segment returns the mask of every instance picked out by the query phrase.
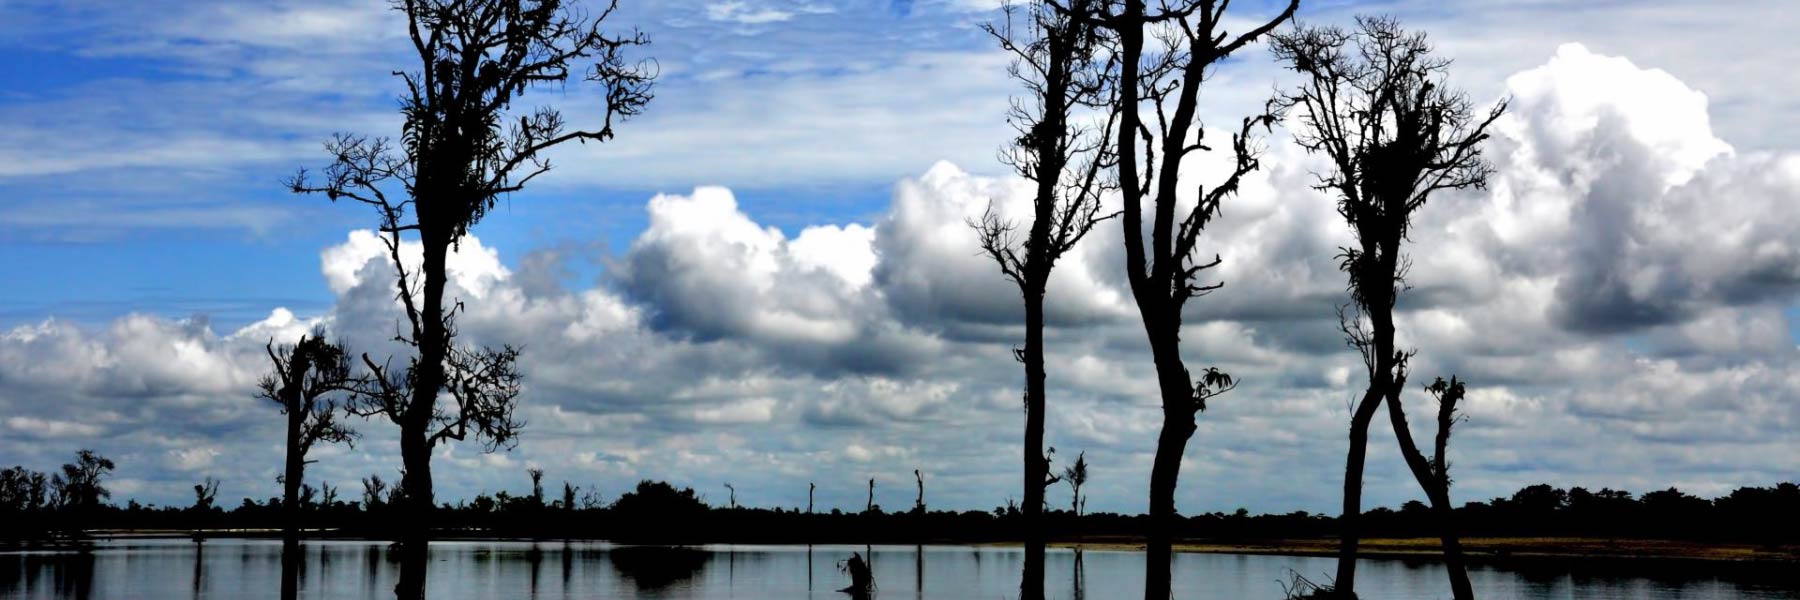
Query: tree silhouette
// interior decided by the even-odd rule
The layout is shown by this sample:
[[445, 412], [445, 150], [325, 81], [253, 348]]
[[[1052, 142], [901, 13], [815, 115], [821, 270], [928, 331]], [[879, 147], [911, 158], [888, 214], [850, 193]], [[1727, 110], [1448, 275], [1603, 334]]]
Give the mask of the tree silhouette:
[[[1115, 96], [1111, 55], [1105, 52], [1101, 33], [1093, 21], [1080, 16], [1093, 13], [1104, 0], [1070, 0], [1064, 11], [1042, 0], [1018, 8], [1007, 4], [1005, 21], [983, 26], [1014, 57], [1009, 73], [1023, 84], [1030, 97], [1014, 100], [1008, 120], [1018, 134], [1002, 158], [1022, 176], [1034, 182], [1033, 211], [1023, 239], [1018, 239], [1019, 224], [1001, 219], [990, 206], [975, 226], [982, 248], [1019, 289], [1025, 308], [1025, 344], [1013, 354], [1025, 366], [1023, 476], [1027, 552], [1022, 593], [1025, 598], [1043, 598], [1044, 526], [1041, 518], [1050, 466], [1043, 453], [1046, 401], [1044, 351], [1044, 299], [1050, 274], [1056, 262], [1108, 215], [1101, 215], [1101, 195], [1113, 186], [1108, 170], [1114, 166], [1111, 144], [1114, 112], [1101, 110], [1110, 107]], [[1081, 114], [1100, 111], [1109, 116], [1105, 123], [1083, 124]]]
[[[1504, 102], [1479, 115], [1464, 95], [1444, 85], [1449, 61], [1433, 56], [1423, 33], [1405, 33], [1393, 19], [1359, 17], [1354, 32], [1334, 27], [1305, 27], [1277, 36], [1271, 47], [1277, 59], [1303, 76], [1299, 88], [1279, 101], [1280, 109], [1298, 111], [1297, 144], [1332, 160], [1331, 172], [1318, 175], [1317, 189], [1337, 195], [1339, 211], [1356, 234], [1357, 246], [1341, 249], [1340, 268], [1348, 274], [1351, 302], [1338, 311], [1349, 344], [1361, 354], [1369, 385], [1353, 409], [1344, 490], [1342, 541], [1335, 587], [1345, 597], [1354, 596], [1362, 480], [1368, 425], [1381, 402], [1388, 402], [1397, 427], [1404, 423], [1400, 397], [1411, 352], [1396, 349], [1393, 313], [1409, 264], [1399, 248], [1407, 238], [1412, 216], [1434, 192], [1484, 186], [1491, 169], [1480, 157], [1480, 142], [1487, 137], [1486, 129], [1505, 111]], [[1451, 575], [1458, 599], [1470, 597], [1466, 576], [1453, 567]], [[1428, 494], [1435, 485], [1421, 477]], [[1396, 431], [1409, 441], [1411, 432]]]
[[323, 329], [315, 329], [294, 344], [277, 346], [272, 341], [264, 347], [274, 369], [258, 380], [259, 396], [276, 403], [287, 418], [284, 438], [285, 458], [283, 475], [279, 478], [283, 484], [283, 510], [286, 515], [283, 538], [290, 544], [297, 542], [299, 513], [304, 482], [304, 472], [308, 453], [317, 442], [354, 444], [357, 434], [338, 419], [340, 402], [363, 381], [352, 374], [350, 357], [341, 344], [327, 342]]
[[44, 473], [18, 466], [0, 469], [0, 510], [18, 512], [42, 510], [53, 507], [50, 502], [51, 488], [50, 480]]
[[926, 506], [923, 500], [924, 496], [924, 482], [921, 470], [914, 469], [914, 472], [917, 483], [917, 496], [915, 502], [914, 513], [918, 515], [924, 515], [926, 512]]
[[1088, 479], [1088, 466], [1085, 460], [1085, 452], [1080, 452], [1075, 462], [1064, 470], [1062, 480], [1070, 486], [1072, 491], [1071, 511], [1075, 516], [1080, 517], [1084, 504], [1081, 489]]
[[371, 474], [370, 476], [361, 480], [363, 487], [362, 505], [364, 511], [373, 512], [379, 507], [384, 507], [389, 485], [376, 474]]
[[197, 513], [206, 513], [213, 509], [220, 481], [211, 477], [206, 477], [202, 483], [193, 486], [196, 498], [192, 510]]
[[1466, 562], [1455, 523], [1454, 508], [1449, 497], [1451, 481], [1448, 471], [1447, 447], [1453, 426], [1460, 419], [1456, 414], [1458, 404], [1465, 396], [1465, 385], [1454, 376], [1448, 381], [1438, 378], [1424, 389], [1438, 402], [1437, 429], [1432, 457], [1425, 457], [1415, 444], [1397, 393], [1387, 400], [1391, 421], [1406, 463], [1430, 501], [1431, 514], [1437, 523], [1454, 596], [1459, 600], [1473, 599], [1472, 586], [1467, 575]]
[[[385, 415], [399, 426], [405, 477], [401, 484], [410, 510], [409, 538], [423, 541], [434, 504], [430, 459], [435, 444], [475, 436], [489, 450], [512, 445], [521, 424], [512, 413], [519, 389], [516, 348], [471, 348], [457, 344], [454, 318], [462, 301], [445, 297], [447, 254], [501, 199], [552, 168], [543, 152], [566, 142], [606, 141], [613, 137], [615, 122], [639, 114], [649, 101], [654, 69], [649, 63], [627, 64], [625, 52], [649, 41], [640, 33], [612, 36], [601, 29], [618, 5], [614, 0], [594, 15], [560, 0], [398, 0], [394, 5], [408, 17], [408, 38], [418, 62], [413, 70], [396, 72], [405, 85], [400, 142], [341, 133], [326, 145], [334, 160], [316, 181], [303, 171], [288, 182], [294, 192], [321, 194], [334, 201], [348, 199], [374, 208], [397, 278], [397, 295], [407, 317], [395, 338], [415, 352], [401, 371], [365, 355], [363, 360], [376, 377], [360, 413]], [[525, 115], [511, 112], [512, 104], [535, 85], [563, 85], [576, 69], [602, 89], [601, 121], [592, 129], [571, 128], [557, 109], [542, 106]], [[415, 272], [401, 258], [402, 238], [415, 237], [424, 257]], [[402, 578], [402, 588], [422, 594], [423, 584]], [[439, 406], [439, 396], [449, 398], [450, 407]]]
[[544, 492], [542, 482], [544, 471], [540, 468], [533, 467], [527, 470], [532, 483], [531, 501], [537, 507], [541, 508], [544, 504]]
[[[1151, 13], [1143, 0], [1121, 0], [1092, 15], [1071, 14], [1094, 21], [1113, 32], [1119, 70], [1117, 85], [1118, 134], [1115, 140], [1127, 276], [1150, 347], [1157, 374], [1164, 419], [1152, 465], [1146, 538], [1146, 600], [1166, 600], [1170, 595], [1171, 532], [1176, 528], [1175, 494], [1182, 456], [1208, 400], [1235, 387], [1232, 377], [1210, 367], [1199, 381], [1193, 379], [1180, 353], [1180, 333], [1186, 301], [1212, 292], [1224, 284], [1199, 282], [1202, 273], [1222, 263], [1217, 255], [1210, 261], [1194, 259], [1198, 243], [1226, 197], [1237, 192], [1242, 177], [1259, 168], [1259, 149], [1251, 131], [1257, 125], [1268, 127], [1275, 117], [1265, 114], [1244, 118], [1231, 140], [1232, 167], [1223, 179], [1208, 187], [1182, 177], [1181, 165], [1194, 152], [1212, 150], [1196, 112], [1201, 89], [1211, 68], [1292, 16], [1299, 0], [1289, 0], [1279, 14], [1236, 36], [1227, 31], [1225, 12], [1230, 3], [1211, 0], [1164, 1]], [[1191, 186], [1196, 196], [1183, 203], [1183, 185]], [[1152, 216], [1147, 228], [1144, 220], [1147, 201]], [[1146, 45], [1147, 33], [1156, 43]]]
[[102, 501], [111, 497], [111, 491], [103, 485], [103, 478], [116, 468], [113, 461], [88, 449], [80, 449], [77, 454], [77, 462], [64, 464], [61, 468], [61, 473], [53, 476], [51, 484], [56, 498], [54, 505], [77, 512], [86, 512], [99, 507]]

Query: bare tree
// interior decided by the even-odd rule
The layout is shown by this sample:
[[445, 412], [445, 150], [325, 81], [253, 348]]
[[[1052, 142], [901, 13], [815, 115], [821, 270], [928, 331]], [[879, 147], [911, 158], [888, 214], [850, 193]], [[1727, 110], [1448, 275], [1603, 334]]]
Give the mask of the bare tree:
[[[1368, 427], [1380, 403], [1387, 402], [1408, 461], [1429, 496], [1437, 486], [1428, 468], [1421, 470], [1405, 424], [1400, 394], [1405, 384], [1407, 362], [1414, 353], [1396, 348], [1393, 312], [1410, 264], [1401, 251], [1414, 215], [1436, 191], [1484, 187], [1492, 168], [1480, 158], [1480, 143], [1488, 137], [1487, 128], [1506, 110], [1504, 101], [1483, 113], [1476, 111], [1466, 96], [1445, 86], [1449, 60], [1432, 56], [1425, 34], [1405, 31], [1391, 18], [1358, 18], [1355, 31], [1332, 27], [1303, 27], [1276, 37], [1272, 50], [1278, 59], [1303, 76], [1299, 88], [1279, 101], [1279, 109], [1299, 112], [1295, 141], [1310, 152], [1324, 154], [1333, 163], [1330, 173], [1319, 174], [1316, 188], [1338, 196], [1338, 209], [1356, 235], [1357, 246], [1341, 249], [1340, 268], [1348, 274], [1351, 302], [1338, 311], [1349, 344], [1360, 353], [1369, 385], [1353, 408], [1344, 482], [1343, 533], [1334, 591], [1345, 597], [1354, 597], [1362, 482]], [[1460, 562], [1450, 568], [1454, 593], [1459, 600], [1473, 596]]]
[[1081, 491], [1088, 478], [1087, 465], [1085, 461], [1085, 452], [1080, 452], [1075, 462], [1064, 470], [1062, 480], [1068, 484], [1072, 490], [1071, 512], [1076, 516], [1080, 516], [1085, 503]]
[[543, 469], [534, 467], [527, 470], [532, 483], [531, 501], [537, 507], [543, 507], [545, 497], [542, 482], [544, 473]]
[[915, 502], [914, 513], [918, 515], [924, 515], [926, 511], [926, 507], [923, 501], [924, 495], [924, 482], [921, 470], [915, 469], [914, 473], [917, 483], [917, 496]]
[[[1180, 333], [1186, 301], [1218, 289], [1223, 283], [1201, 283], [1201, 273], [1222, 263], [1220, 257], [1197, 261], [1195, 252], [1203, 232], [1217, 215], [1225, 198], [1236, 193], [1242, 177], [1259, 168], [1260, 147], [1251, 132], [1258, 124], [1266, 128], [1275, 120], [1269, 113], [1245, 117], [1231, 138], [1232, 169], [1211, 187], [1182, 179], [1181, 165], [1193, 152], [1213, 150], [1197, 114], [1200, 91], [1212, 67], [1290, 18], [1298, 7], [1298, 0], [1289, 0], [1279, 14], [1235, 36], [1225, 28], [1227, 0], [1162, 0], [1153, 13], [1143, 0], [1121, 0], [1093, 18], [1117, 36], [1119, 134], [1115, 140], [1128, 278], [1155, 363], [1164, 419], [1153, 460], [1149, 494], [1145, 599], [1166, 600], [1170, 595], [1171, 534], [1178, 522], [1174, 499], [1182, 456], [1208, 400], [1235, 387], [1233, 378], [1211, 366], [1195, 381], [1180, 354]], [[1192, 186], [1194, 197], [1183, 203], [1183, 185]], [[1145, 227], [1146, 202], [1152, 221]]]
[[807, 513], [810, 514], [814, 512], [814, 493], [816, 489], [816, 484], [812, 482], [809, 482]]
[[734, 485], [728, 482], [723, 484], [728, 490], [728, 507], [732, 509], [737, 509], [736, 490]]
[[353, 375], [349, 356], [342, 345], [326, 341], [323, 329], [315, 329], [294, 344], [277, 346], [272, 341], [264, 347], [274, 369], [258, 380], [259, 396], [276, 403], [287, 418], [284, 438], [285, 458], [283, 475], [279, 478], [283, 485], [284, 538], [288, 544], [297, 543], [300, 497], [304, 484], [305, 465], [311, 462], [306, 457], [317, 442], [354, 444], [357, 434], [339, 420], [340, 401], [347, 403], [349, 394], [362, 380]]
[[873, 497], [875, 486], [875, 478], [870, 478], [868, 484], [868, 497], [865, 509], [865, 514], [872, 514], [875, 506], [873, 503]]
[[[516, 348], [471, 348], [457, 344], [454, 318], [462, 301], [445, 297], [447, 253], [503, 198], [552, 168], [544, 152], [565, 142], [603, 142], [613, 137], [615, 122], [639, 114], [651, 99], [652, 63], [627, 64], [626, 52], [649, 41], [639, 32], [613, 36], [602, 29], [618, 5], [612, 0], [594, 14], [559, 0], [395, 0], [408, 22], [408, 37], [417, 62], [413, 70], [397, 72], [407, 90], [401, 99], [404, 121], [399, 142], [340, 133], [326, 147], [335, 160], [315, 179], [303, 171], [289, 182], [293, 192], [321, 194], [334, 201], [348, 199], [374, 208], [397, 276], [397, 295], [406, 317], [395, 338], [415, 351], [402, 370], [364, 355], [375, 381], [361, 414], [383, 414], [398, 425], [405, 476], [400, 486], [411, 510], [407, 538], [423, 541], [435, 500], [430, 465], [431, 449], [438, 443], [475, 436], [487, 450], [511, 446], [521, 425], [512, 414], [519, 389]], [[565, 84], [574, 70], [601, 90], [600, 120], [593, 129], [570, 128], [559, 110], [542, 106], [525, 115], [512, 113], [513, 102], [534, 86]], [[401, 259], [402, 237], [417, 238], [424, 260], [415, 272]], [[402, 595], [422, 595], [423, 583], [402, 575]], [[439, 397], [448, 397], [452, 407], [439, 406]]]
[[202, 483], [193, 486], [196, 500], [192, 510], [197, 513], [206, 513], [213, 509], [220, 481], [209, 476], [205, 478]]
[[[1005, 6], [1005, 21], [983, 26], [1014, 59], [1008, 73], [1023, 84], [1029, 97], [1014, 99], [1008, 120], [1018, 134], [1001, 158], [1020, 175], [1034, 182], [1033, 211], [1022, 240], [1018, 235], [1020, 224], [1001, 219], [990, 206], [975, 226], [983, 251], [997, 263], [1002, 273], [1018, 287], [1024, 303], [1025, 343], [1014, 351], [1015, 358], [1025, 365], [1023, 475], [1027, 556], [1022, 591], [1025, 598], [1042, 598], [1045, 531], [1041, 519], [1050, 467], [1044, 453], [1046, 378], [1044, 359], [1044, 302], [1049, 277], [1056, 262], [1102, 221], [1114, 215], [1101, 214], [1101, 196], [1113, 187], [1109, 170], [1115, 166], [1112, 144], [1115, 68], [1096, 23], [1083, 16], [1094, 13], [1106, 0], [1069, 0], [1067, 7], [1058, 7], [1045, 0], [1036, 0], [1023, 7]], [[1103, 122], [1085, 123], [1084, 115], [1104, 114]]]
[[388, 485], [377, 473], [361, 480], [364, 489], [362, 498], [363, 510], [371, 513], [384, 506]]

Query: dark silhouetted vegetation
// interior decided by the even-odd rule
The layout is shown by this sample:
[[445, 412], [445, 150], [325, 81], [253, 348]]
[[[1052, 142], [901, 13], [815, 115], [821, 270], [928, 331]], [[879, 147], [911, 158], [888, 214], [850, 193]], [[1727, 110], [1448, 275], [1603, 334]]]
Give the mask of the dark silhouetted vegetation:
[[[1024, 343], [1013, 355], [1025, 366], [1023, 472], [1023, 510], [1027, 521], [1036, 520], [1045, 508], [1045, 489], [1055, 482], [1044, 447], [1046, 388], [1044, 327], [1046, 290], [1055, 263], [1099, 223], [1112, 215], [1101, 215], [1101, 196], [1116, 186], [1109, 170], [1115, 166], [1112, 146], [1116, 73], [1097, 24], [1089, 17], [1104, 3], [1099, 0], [1069, 0], [1065, 8], [1040, 0], [1018, 7], [1007, 5], [1005, 21], [984, 26], [1014, 58], [1009, 73], [1024, 85], [1030, 97], [1015, 100], [1008, 120], [1018, 134], [1002, 157], [1017, 173], [1035, 184], [1032, 215], [1020, 240], [1020, 224], [1001, 219], [991, 207], [975, 225], [984, 251], [1018, 288], [1024, 303]], [[1027, 552], [1021, 596], [1028, 600], [1043, 598], [1044, 545], [1037, 528], [1028, 528]], [[1110, 115], [1103, 123], [1082, 124], [1081, 115], [1097, 111]]]
[[[357, 434], [340, 420], [339, 407], [347, 403], [348, 394], [365, 382], [353, 375], [350, 356], [341, 345], [326, 341], [324, 331], [316, 328], [310, 335], [304, 335], [294, 344], [277, 347], [272, 342], [265, 347], [273, 369], [258, 382], [260, 396], [277, 404], [286, 418], [284, 442], [285, 448], [284, 470], [280, 480], [284, 487], [284, 506], [297, 517], [303, 491], [311, 489], [304, 484], [305, 465], [311, 462], [306, 458], [316, 442], [353, 444]], [[290, 540], [297, 539], [295, 527], [289, 526], [287, 535]], [[197, 486], [196, 493], [201, 494], [204, 490]], [[211, 499], [201, 498], [210, 506]]]
[[[1270, 125], [1275, 117], [1265, 114], [1244, 118], [1230, 140], [1231, 172], [1208, 187], [1182, 175], [1182, 163], [1195, 152], [1212, 149], [1197, 113], [1202, 86], [1210, 69], [1291, 17], [1300, 3], [1292, 0], [1273, 19], [1258, 22], [1240, 33], [1227, 32], [1225, 12], [1230, 3], [1205, 0], [1158, 2], [1153, 12], [1144, 0], [1127, 0], [1098, 7], [1096, 13], [1073, 15], [1077, 19], [1094, 21], [1110, 32], [1118, 68], [1116, 109], [1120, 133], [1115, 137], [1118, 185], [1122, 201], [1122, 231], [1126, 252], [1125, 271], [1146, 334], [1157, 373], [1163, 417], [1152, 465], [1149, 494], [1150, 525], [1147, 531], [1145, 600], [1169, 599], [1171, 546], [1177, 515], [1174, 498], [1183, 454], [1209, 399], [1234, 387], [1231, 377], [1211, 367], [1196, 381], [1181, 354], [1180, 335], [1187, 301], [1218, 289], [1223, 283], [1201, 283], [1201, 273], [1222, 263], [1218, 255], [1209, 261], [1194, 259], [1202, 234], [1219, 213], [1223, 199], [1237, 192], [1241, 178], [1261, 166], [1252, 127]], [[1200, 191], [1183, 209], [1181, 195], [1195, 189]], [[1151, 222], [1143, 223], [1147, 203]]]
[[1479, 115], [1464, 95], [1445, 84], [1449, 61], [1433, 56], [1423, 33], [1403, 31], [1393, 19], [1359, 17], [1354, 31], [1333, 27], [1304, 27], [1273, 37], [1272, 50], [1279, 61], [1303, 76], [1299, 88], [1278, 100], [1277, 109], [1296, 111], [1300, 126], [1293, 136], [1298, 146], [1331, 159], [1330, 171], [1320, 174], [1317, 189], [1336, 195], [1338, 209], [1356, 236], [1356, 246], [1341, 248], [1340, 267], [1348, 276], [1351, 302], [1339, 310], [1340, 327], [1363, 360], [1368, 388], [1353, 407], [1344, 482], [1344, 531], [1333, 593], [1354, 599], [1359, 517], [1368, 426], [1380, 405], [1386, 403], [1404, 458], [1434, 507], [1455, 598], [1469, 600], [1473, 595], [1460, 554], [1449, 497], [1450, 481], [1442, 454], [1452, 420], [1441, 419], [1437, 457], [1428, 460], [1416, 447], [1405, 418], [1401, 392], [1405, 389], [1408, 362], [1415, 351], [1396, 348], [1393, 312], [1411, 264], [1402, 251], [1414, 215], [1436, 191], [1483, 188], [1492, 169], [1481, 158], [1480, 143], [1488, 137], [1487, 129], [1505, 110], [1504, 102]]
[[[496, 537], [602, 539], [635, 544], [760, 543], [908, 543], [1008, 542], [1022, 539], [1027, 522], [1017, 505], [988, 511], [866, 512], [826, 511], [809, 513], [803, 508], [710, 507], [694, 490], [646, 479], [609, 502], [578, 500], [573, 507], [559, 499], [543, 505], [532, 496], [501, 491], [438, 507], [431, 525], [443, 537]], [[1800, 523], [1786, 517], [1800, 510], [1800, 485], [1784, 483], [1769, 487], [1742, 487], [1712, 500], [1670, 488], [1640, 495], [1614, 489], [1558, 488], [1543, 484], [1526, 487], [1511, 495], [1463, 505], [1455, 511], [1465, 533], [1482, 537], [1632, 539], [1751, 544], [1778, 549], [1800, 544]], [[43, 474], [16, 467], [0, 471], [0, 523], [11, 543], [48, 543], [52, 532], [74, 535], [81, 529], [186, 532], [212, 527], [214, 535], [277, 535], [286, 524], [282, 498], [243, 499], [233, 507], [99, 505], [87, 514], [48, 501], [55, 494], [33, 482]], [[1336, 537], [1341, 523], [1334, 517], [1303, 512], [1255, 515], [1241, 511], [1178, 516], [1171, 538], [1193, 542], [1247, 543]], [[300, 505], [300, 527], [310, 536], [386, 539], [395, 534], [397, 509], [377, 492], [375, 502], [314, 499]], [[1051, 541], [1139, 541], [1149, 516], [1048, 510], [1044, 517]], [[1429, 505], [1413, 500], [1395, 508], [1375, 508], [1363, 513], [1358, 525], [1365, 536], [1391, 538], [1435, 537], [1438, 531]]]
[[[430, 452], [438, 443], [475, 437], [489, 450], [512, 445], [522, 423], [513, 417], [520, 384], [517, 347], [479, 348], [456, 343], [455, 317], [462, 300], [446, 297], [448, 254], [501, 199], [552, 168], [543, 152], [567, 142], [605, 142], [613, 137], [615, 121], [639, 114], [648, 103], [654, 72], [647, 64], [628, 64], [625, 52], [648, 42], [640, 32], [614, 36], [602, 29], [618, 5], [613, 0], [591, 15], [581, 7], [557, 0], [398, 0], [394, 6], [406, 15], [415, 70], [395, 72], [405, 84], [399, 142], [341, 133], [326, 146], [334, 161], [315, 179], [303, 171], [290, 181], [292, 191], [355, 201], [377, 210], [381, 238], [388, 248], [406, 321], [395, 337], [414, 352], [400, 367], [363, 355], [373, 383], [360, 396], [359, 415], [383, 415], [399, 426], [407, 518], [427, 520], [434, 505]], [[535, 86], [560, 86], [582, 69], [581, 77], [600, 86], [603, 99], [595, 128], [571, 128], [559, 110], [545, 106], [519, 116], [512, 112], [514, 102]], [[401, 259], [403, 238], [418, 242], [424, 259], [415, 272]], [[422, 572], [401, 577], [406, 596], [423, 596]], [[415, 541], [422, 541], [424, 526], [415, 528]], [[440, 395], [454, 406], [439, 406]]]

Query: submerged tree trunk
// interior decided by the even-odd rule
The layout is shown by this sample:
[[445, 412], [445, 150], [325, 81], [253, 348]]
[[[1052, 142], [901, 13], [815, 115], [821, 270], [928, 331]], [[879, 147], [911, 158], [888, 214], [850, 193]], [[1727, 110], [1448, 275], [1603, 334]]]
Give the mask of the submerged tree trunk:
[[281, 556], [282, 565], [281, 596], [282, 600], [296, 600], [298, 596], [298, 591], [301, 567], [303, 566], [304, 557], [297, 547], [285, 546]]
[[1021, 600], [1040, 600], [1044, 597], [1045, 553], [1046, 534], [1043, 519], [1045, 484], [1049, 469], [1044, 453], [1045, 393], [1043, 289], [1039, 287], [1025, 291], [1026, 319], [1026, 340], [1023, 356], [1027, 372], [1025, 402], [1026, 417], [1023, 464], [1025, 535], [1025, 562], [1021, 588]]
[[1193, 413], [1182, 415], [1176, 411], [1164, 410], [1165, 418], [1154, 457], [1150, 486], [1150, 511], [1149, 528], [1146, 534], [1146, 598], [1166, 599], [1171, 597], [1172, 574], [1171, 570], [1172, 546], [1175, 531], [1179, 525], [1174, 498], [1178, 480], [1181, 460], [1187, 443], [1196, 429]]
[[1175, 498], [1182, 458], [1187, 444], [1196, 429], [1196, 407], [1186, 368], [1176, 355], [1177, 343], [1173, 335], [1159, 336], [1153, 348], [1163, 400], [1163, 422], [1153, 460], [1149, 493], [1149, 519], [1146, 534], [1146, 599], [1166, 600], [1171, 597], [1172, 576], [1171, 569], [1173, 537], [1179, 526]]
[[292, 548], [298, 545], [299, 533], [300, 509], [298, 500], [304, 475], [304, 450], [301, 444], [301, 429], [306, 415], [298, 409], [296, 400], [289, 410], [287, 427], [285, 464], [283, 480], [284, 488], [283, 503], [284, 523], [284, 546]]
[[[430, 531], [435, 505], [432, 477], [430, 429], [437, 396], [443, 387], [445, 352], [447, 337], [443, 316], [443, 295], [446, 277], [445, 266], [448, 243], [432, 228], [422, 228], [423, 262], [423, 301], [420, 307], [420, 338], [417, 345], [419, 355], [411, 391], [412, 397], [401, 419], [400, 443], [404, 470], [401, 485], [402, 502], [407, 508], [399, 541], [402, 567], [395, 597], [404, 600], [422, 600], [426, 593], [426, 569]], [[421, 209], [419, 216], [422, 225], [432, 222], [432, 215]]]
[[1452, 587], [1453, 597], [1457, 600], [1474, 600], [1472, 585], [1468, 576], [1465, 555], [1460, 543], [1460, 535], [1456, 528], [1453, 510], [1446, 489], [1431, 497], [1433, 514], [1437, 517], [1446, 566]]
[[1340, 520], [1340, 552], [1333, 588], [1339, 597], [1354, 597], [1357, 555], [1361, 532], [1360, 520], [1363, 479], [1368, 438], [1368, 430], [1376, 410], [1381, 405], [1381, 395], [1372, 384], [1355, 409], [1351, 423], [1343, 489], [1343, 510]]

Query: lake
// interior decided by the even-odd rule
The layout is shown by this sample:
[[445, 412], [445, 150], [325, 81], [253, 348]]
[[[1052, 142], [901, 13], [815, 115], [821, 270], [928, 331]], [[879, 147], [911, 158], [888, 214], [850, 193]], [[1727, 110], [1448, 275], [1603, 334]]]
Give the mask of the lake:
[[[848, 583], [838, 564], [865, 546], [707, 546], [685, 549], [618, 546], [600, 542], [444, 542], [431, 544], [428, 596], [450, 600], [496, 598], [845, 599], [836, 589]], [[204, 542], [135, 539], [101, 541], [90, 553], [0, 552], [0, 599], [125, 598], [145, 600], [279, 598], [282, 566], [280, 541], [217, 539]], [[1478, 597], [1532, 599], [1659, 599], [1800, 598], [1800, 587], [1792, 573], [1746, 573], [1744, 569], [1681, 568], [1650, 561], [1602, 567], [1580, 563], [1538, 562], [1525, 569], [1475, 565], [1471, 573]], [[879, 598], [1002, 599], [1016, 597], [1023, 554], [1019, 548], [954, 546], [873, 546], [872, 561]], [[1177, 554], [1174, 565], [1176, 597], [1205, 599], [1280, 598], [1294, 571], [1320, 581], [1335, 568], [1333, 558], [1211, 554]], [[298, 599], [389, 598], [400, 567], [383, 542], [311, 541], [298, 568]], [[1143, 556], [1138, 552], [1052, 549], [1047, 558], [1047, 596], [1064, 600], [1141, 597]], [[1430, 561], [1368, 559], [1359, 566], [1359, 587], [1363, 597], [1402, 600], [1450, 597], [1443, 571]]]

